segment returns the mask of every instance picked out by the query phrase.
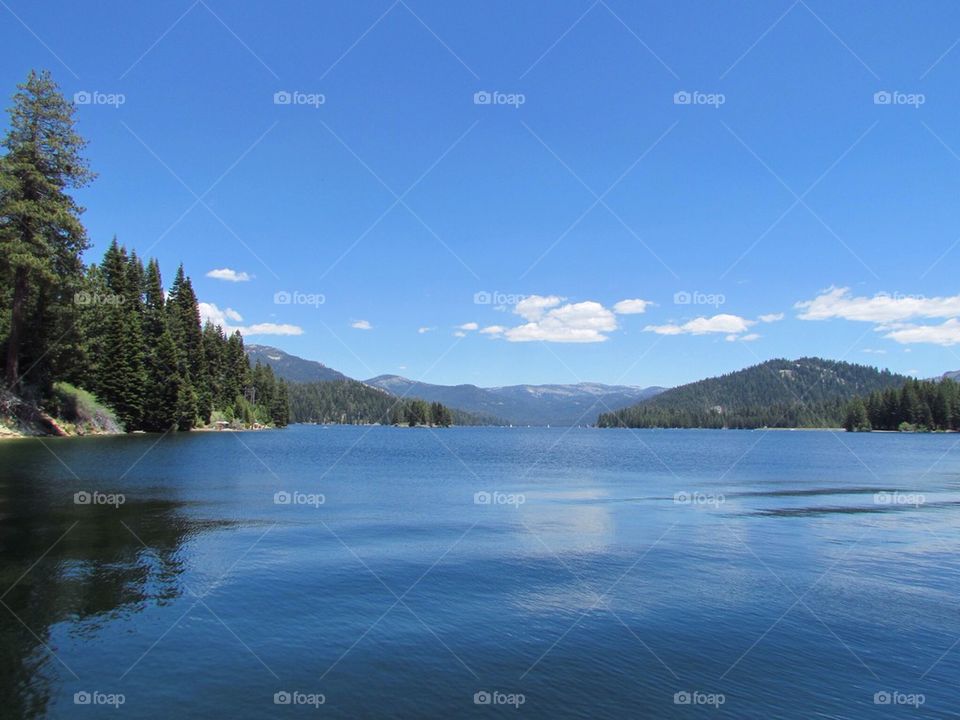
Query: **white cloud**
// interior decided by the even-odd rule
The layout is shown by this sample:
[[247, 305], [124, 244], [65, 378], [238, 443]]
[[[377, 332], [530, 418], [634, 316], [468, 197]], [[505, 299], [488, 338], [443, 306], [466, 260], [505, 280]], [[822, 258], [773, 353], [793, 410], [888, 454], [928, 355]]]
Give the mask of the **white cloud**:
[[354, 321], [351, 325], [352, 328], [362, 330], [372, 330], [373, 327], [369, 321], [365, 320], [357, 320], [359, 321]]
[[784, 317], [784, 313], [772, 313], [768, 314], [760, 315], [758, 320], [764, 323], [771, 323], [781, 321]]
[[747, 333], [749, 334], [741, 335], [731, 334], [726, 336], [725, 340], [729, 342], [734, 342], [738, 341], [745, 342], [751, 342], [760, 339], [761, 335], [757, 333]]
[[514, 311], [529, 320], [526, 324], [506, 330], [504, 336], [511, 342], [546, 341], [551, 342], [580, 343], [602, 342], [608, 339], [605, 334], [617, 329], [617, 323], [613, 312], [597, 302], [589, 301], [556, 306], [561, 302], [557, 297], [542, 298], [538, 296], [532, 296], [523, 302], [534, 301], [522, 309], [519, 304]]
[[960, 320], [952, 318], [939, 325], [919, 325], [903, 324], [887, 333], [884, 337], [902, 344], [928, 343], [943, 346], [949, 346], [960, 344]]
[[480, 330], [480, 334], [493, 335], [499, 335], [504, 333], [506, 329], [504, 326], [498, 325], [494, 325], [488, 326]]
[[[929, 297], [918, 295], [894, 295], [879, 293], [872, 296], [853, 296], [849, 288], [829, 287], [812, 300], [796, 303], [795, 307], [801, 311], [798, 318], [806, 320], [825, 320], [838, 318], [853, 321], [873, 323], [875, 331], [883, 333], [882, 337], [903, 344], [933, 344], [945, 347], [960, 344], [960, 295]], [[943, 319], [942, 324], [926, 325], [915, 322], [923, 319]]]
[[689, 334], [698, 335], [712, 333], [720, 333], [738, 335], [747, 331], [756, 321], [749, 320], [732, 314], [718, 314], [711, 317], [698, 317], [683, 324], [649, 325], [644, 328], [644, 332], [652, 332], [663, 335], [674, 335]]
[[423, 327], [419, 327], [417, 331], [420, 334], [424, 334], [432, 331], [436, 328], [424, 326]]
[[228, 268], [212, 269], [205, 275], [210, 278], [232, 282], [245, 282], [251, 280], [252, 276], [247, 273], [242, 271], [238, 271]]
[[243, 320], [242, 316], [236, 311], [231, 308], [220, 309], [216, 304], [203, 302], [198, 303], [201, 322], [205, 324], [208, 320], [214, 324], [222, 327], [225, 333], [230, 334], [238, 330], [243, 336], [264, 335], [281, 335], [288, 336], [301, 335], [305, 332], [301, 327], [290, 324], [266, 323], [258, 323], [247, 326], [243, 326], [232, 324]]
[[795, 307], [801, 311], [799, 318], [806, 320], [822, 320], [838, 318], [863, 322], [886, 323], [923, 318], [951, 318], [960, 316], [960, 295], [928, 298], [920, 296], [893, 295], [880, 293], [870, 297], [854, 297], [847, 287], [830, 287], [812, 300], [796, 303]]
[[478, 323], [474, 322], [469, 322], [458, 326], [458, 329], [464, 331], [476, 331], [479, 327]]
[[456, 337], [461, 338], [466, 337], [466, 333], [462, 331], [458, 330], [452, 334]]
[[300, 326], [289, 324], [263, 323], [259, 323], [250, 326], [237, 328], [243, 336], [262, 335], [284, 335], [288, 336], [295, 335], [302, 335], [304, 331]]
[[649, 301], [638, 299], [627, 299], [617, 302], [612, 308], [614, 313], [619, 314], [641, 314], [645, 312], [648, 306], [654, 304]]
[[556, 296], [547, 296], [531, 295], [526, 297], [516, 304], [514, 312], [530, 322], [535, 322], [541, 318], [547, 309], [556, 307], [563, 302], [563, 298]]
[[864, 348], [861, 352], [868, 354], [881, 354], [879, 355], [887, 354], [887, 350], [883, 349]]

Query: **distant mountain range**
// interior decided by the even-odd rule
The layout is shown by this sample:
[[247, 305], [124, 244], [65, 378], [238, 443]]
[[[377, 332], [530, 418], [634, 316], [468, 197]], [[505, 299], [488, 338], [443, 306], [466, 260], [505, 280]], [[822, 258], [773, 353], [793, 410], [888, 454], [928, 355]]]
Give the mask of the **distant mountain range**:
[[703, 380], [674, 388], [629, 408], [601, 415], [597, 423], [602, 427], [705, 427], [724, 428], [791, 427], [838, 427], [842, 425], [847, 402], [854, 398], [890, 387], [901, 387], [909, 378], [872, 367], [813, 357], [795, 360], [775, 359], [729, 374]]
[[960, 381], [960, 370], [955, 371], [950, 371], [946, 372], [942, 375], [942, 379], [948, 379], [956, 381]]
[[[623, 408], [663, 392], [664, 388], [656, 387], [643, 388], [617, 385], [613, 386], [596, 383], [583, 383], [568, 385], [524, 385], [484, 388], [469, 384], [449, 386], [424, 383], [393, 375], [382, 375], [363, 382], [397, 397], [414, 398], [441, 403], [450, 408], [497, 418], [514, 425], [543, 425], [566, 426], [576, 424], [590, 425], [595, 422], [598, 414]], [[350, 380], [347, 376], [320, 363], [295, 356], [273, 347], [253, 344], [245, 346], [251, 361], [269, 365], [278, 376], [293, 383], [306, 383]]]
[[292, 355], [271, 346], [253, 344], [244, 346], [252, 365], [258, 361], [265, 365], [269, 365], [278, 376], [288, 381], [297, 383], [320, 382], [352, 379], [341, 373], [328, 367], [321, 363]]
[[369, 385], [380, 388], [397, 396], [422, 398], [466, 411], [496, 416], [516, 425], [592, 425], [599, 413], [620, 409], [663, 392], [664, 388], [656, 387], [643, 388], [628, 386], [613, 386], [596, 383], [583, 383], [568, 385], [524, 385], [484, 388], [468, 384], [452, 386], [428, 384], [393, 375], [383, 375], [364, 381]]

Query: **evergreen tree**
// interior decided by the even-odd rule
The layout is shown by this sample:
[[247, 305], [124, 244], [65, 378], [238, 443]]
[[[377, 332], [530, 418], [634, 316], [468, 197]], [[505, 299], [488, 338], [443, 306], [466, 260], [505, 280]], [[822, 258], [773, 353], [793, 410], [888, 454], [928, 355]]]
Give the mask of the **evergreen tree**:
[[[21, 355], [31, 303], [35, 304], [30, 332], [33, 337], [47, 338], [51, 319], [48, 306], [64, 296], [51, 290], [71, 280], [78, 281], [82, 274], [81, 256], [88, 243], [80, 217], [83, 210], [67, 192], [82, 187], [94, 178], [81, 154], [86, 143], [74, 130], [74, 107], [63, 96], [48, 72], [31, 71], [25, 83], [19, 85], [10, 113], [10, 128], [2, 144], [5, 152], [0, 162], [0, 285], [10, 288], [5, 370], [7, 385], [13, 388], [20, 383]], [[41, 365], [48, 355], [37, 353], [33, 365]]]

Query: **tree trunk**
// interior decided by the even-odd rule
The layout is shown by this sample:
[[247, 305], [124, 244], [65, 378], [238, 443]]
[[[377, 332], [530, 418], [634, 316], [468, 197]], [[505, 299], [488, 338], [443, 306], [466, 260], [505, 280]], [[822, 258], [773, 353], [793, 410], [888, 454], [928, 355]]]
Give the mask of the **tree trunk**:
[[20, 338], [23, 321], [23, 313], [26, 302], [27, 288], [27, 271], [23, 268], [18, 268], [15, 273], [14, 290], [12, 302], [11, 319], [8, 341], [6, 364], [6, 378], [8, 389], [14, 392], [19, 384], [19, 360]]

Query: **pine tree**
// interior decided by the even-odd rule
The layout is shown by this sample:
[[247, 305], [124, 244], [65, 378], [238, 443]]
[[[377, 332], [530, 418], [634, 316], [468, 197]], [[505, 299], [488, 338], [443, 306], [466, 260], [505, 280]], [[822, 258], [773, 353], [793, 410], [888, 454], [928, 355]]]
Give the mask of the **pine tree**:
[[[49, 336], [44, 326], [52, 322], [44, 306], [64, 296], [50, 290], [70, 279], [78, 281], [82, 274], [81, 254], [88, 246], [85, 230], [80, 220], [83, 210], [67, 192], [82, 187], [94, 178], [82, 154], [86, 142], [74, 131], [74, 107], [63, 96], [48, 72], [31, 71], [25, 83], [19, 85], [10, 114], [10, 128], [3, 142], [4, 153], [0, 163], [0, 284], [11, 288], [9, 323], [6, 346], [5, 373], [8, 386], [15, 387], [20, 383], [21, 353], [31, 301], [41, 301], [29, 331], [34, 338]], [[37, 354], [35, 364], [43, 363], [45, 356]]]

